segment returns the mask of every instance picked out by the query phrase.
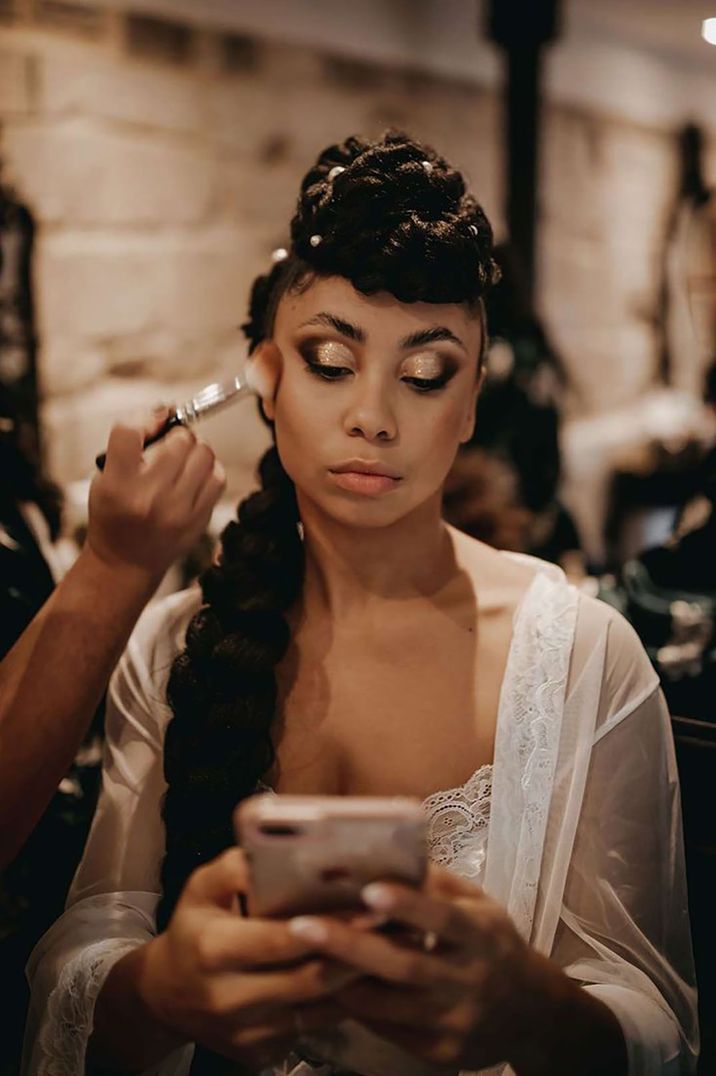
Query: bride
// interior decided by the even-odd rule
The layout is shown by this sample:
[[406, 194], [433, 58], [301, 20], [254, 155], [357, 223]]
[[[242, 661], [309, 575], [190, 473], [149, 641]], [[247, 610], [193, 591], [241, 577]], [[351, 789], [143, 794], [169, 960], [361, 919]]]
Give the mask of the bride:
[[[535, 559], [498, 552], [448, 527], [441, 518], [441, 490], [460, 443], [470, 439], [487, 343], [482, 297], [495, 279], [490, 225], [458, 172], [432, 151], [396, 132], [374, 143], [352, 138], [325, 151], [303, 180], [289, 246], [254, 286], [247, 326], [251, 358], [270, 386], [261, 405], [276, 442], [260, 463], [261, 489], [246, 499], [222, 536], [221, 558], [195, 587], [146, 612], [113, 678], [109, 699], [103, 793], [65, 914], [39, 943], [29, 964], [32, 998], [24, 1062], [26, 1073], [77, 1076], [87, 1068], [166, 1075], [227, 1072], [416, 1074], [486, 1070], [532, 1074], [659, 1074], [692, 1071], [698, 1048], [677, 781], [668, 718], [656, 676], [632, 629], [612, 609], [575, 591], [557, 568]], [[424, 801], [432, 866], [423, 891], [385, 883], [365, 892], [366, 907], [423, 931], [434, 944], [421, 949], [329, 915], [282, 922], [239, 917], [233, 896], [246, 888], [246, 866], [230, 832], [233, 807], [261, 787], [290, 793], [407, 794]]]

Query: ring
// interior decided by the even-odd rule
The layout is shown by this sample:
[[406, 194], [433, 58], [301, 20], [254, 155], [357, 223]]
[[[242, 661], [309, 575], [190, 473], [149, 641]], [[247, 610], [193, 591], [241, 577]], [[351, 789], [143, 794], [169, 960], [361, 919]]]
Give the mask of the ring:
[[433, 952], [437, 947], [439, 940], [437, 933], [433, 930], [429, 930], [424, 933], [422, 947], [425, 952]]

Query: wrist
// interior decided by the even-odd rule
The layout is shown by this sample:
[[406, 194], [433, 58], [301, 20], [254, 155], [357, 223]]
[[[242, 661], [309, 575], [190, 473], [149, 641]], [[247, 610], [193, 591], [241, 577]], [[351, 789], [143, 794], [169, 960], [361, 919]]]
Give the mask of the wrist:
[[517, 1076], [572, 1076], [576, 1071], [585, 1076], [627, 1076], [626, 1048], [620, 1025], [607, 1006], [587, 993], [576, 980], [570, 979], [555, 963], [531, 949], [528, 958], [527, 982], [520, 1019], [522, 1034], [514, 1036], [514, 1048], [508, 1060]]
[[166, 967], [166, 942], [164, 934], [160, 934], [145, 944], [137, 954], [137, 962], [134, 972], [134, 977], [137, 1000], [146, 1015], [159, 1024], [165, 1026], [164, 1014], [166, 1010], [163, 995], [163, 990], [166, 977], [162, 970]]
[[144, 945], [137, 953], [137, 963], [134, 970], [134, 977], [137, 1003], [144, 1019], [156, 1028], [156, 1042], [165, 1048], [175, 1049], [183, 1045], [188, 1041], [172, 1019], [170, 1000], [167, 994], [167, 985], [171, 991], [171, 976], [166, 934], [162, 933]]
[[[155, 938], [122, 956], [111, 969], [99, 994], [95, 1008], [93, 1032], [88, 1045], [88, 1060], [94, 1065], [118, 1071], [134, 1072], [160, 1063], [176, 1050], [187, 1044], [187, 1038], [169, 1027], [157, 1014], [154, 1002], [160, 991], [161, 980], [153, 973], [159, 938]], [[127, 1034], [128, 1026], [133, 1030]]]
[[136, 564], [116, 558], [110, 558], [95, 548], [89, 537], [83, 546], [76, 563], [77, 567], [94, 586], [101, 588], [100, 592], [115, 591], [128, 598], [134, 597], [144, 604], [157, 588], [163, 577], [163, 571]]

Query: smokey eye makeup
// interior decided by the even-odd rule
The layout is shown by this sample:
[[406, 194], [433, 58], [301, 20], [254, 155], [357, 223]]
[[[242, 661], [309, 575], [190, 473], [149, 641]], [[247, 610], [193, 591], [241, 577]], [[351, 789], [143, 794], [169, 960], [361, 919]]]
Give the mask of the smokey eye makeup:
[[326, 380], [341, 380], [344, 374], [352, 372], [352, 368], [346, 364], [352, 362], [352, 356], [349, 350], [343, 345], [334, 341], [309, 341], [300, 344], [298, 350], [306, 365], [309, 372]]
[[[326, 381], [340, 381], [353, 372], [353, 368], [346, 364], [352, 361], [352, 354], [345, 346], [335, 341], [314, 341], [308, 340], [298, 345], [298, 350], [310, 374]], [[457, 371], [456, 366], [431, 353], [411, 357], [406, 364], [401, 380], [419, 393], [426, 393], [439, 390], [445, 387]]]
[[404, 366], [403, 380], [423, 392], [444, 387], [449, 382], [456, 371], [454, 366], [446, 362], [433, 353], [413, 355]]

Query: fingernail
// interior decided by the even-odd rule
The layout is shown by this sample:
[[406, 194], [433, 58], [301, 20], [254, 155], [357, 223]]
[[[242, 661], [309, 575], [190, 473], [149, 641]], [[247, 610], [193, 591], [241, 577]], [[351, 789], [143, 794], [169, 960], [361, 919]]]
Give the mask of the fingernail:
[[392, 907], [395, 902], [394, 897], [390, 890], [384, 885], [380, 883], [371, 883], [362, 889], [361, 894], [363, 901], [371, 907], [377, 910], [386, 910]]
[[288, 928], [291, 933], [300, 939], [314, 943], [321, 943], [327, 941], [328, 933], [326, 927], [318, 920], [308, 917], [298, 917], [290, 920]]

